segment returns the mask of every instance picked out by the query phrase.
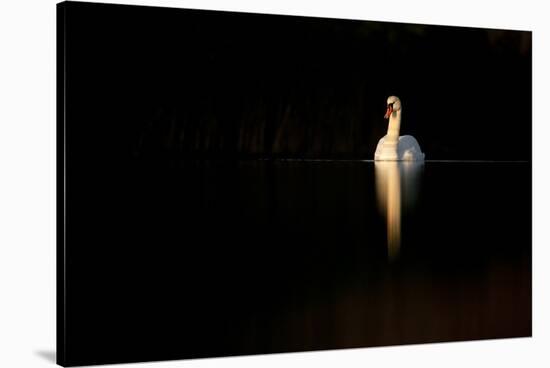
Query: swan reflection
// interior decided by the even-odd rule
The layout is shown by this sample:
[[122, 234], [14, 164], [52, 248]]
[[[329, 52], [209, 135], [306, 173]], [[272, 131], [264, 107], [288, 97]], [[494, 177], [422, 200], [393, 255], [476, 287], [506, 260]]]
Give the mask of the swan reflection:
[[401, 243], [402, 212], [410, 211], [415, 207], [418, 196], [420, 174], [423, 167], [423, 162], [405, 161], [375, 161], [375, 170], [376, 194], [379, 208], [386, 220], [387, 232], [388, 257], [390, 261], [396, 259], [399, 254]]

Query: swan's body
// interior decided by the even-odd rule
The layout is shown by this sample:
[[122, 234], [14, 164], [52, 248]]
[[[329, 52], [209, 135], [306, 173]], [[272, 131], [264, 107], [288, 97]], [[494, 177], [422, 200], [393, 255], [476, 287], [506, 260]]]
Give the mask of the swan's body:
[[390, 96], [387, 101], [388, 107], [385, 118], [389, 118], [389, 122], [387, 134], [379, 140], [375, 153], [375, 161], [423, 161], [425, 156], [421, 150], [417, 141], [414, 137], [409, 135], [399, 136], [401, 120], [401, 104], [400, 99], [394, 96]]
[[386, 161], [423, 161], [425, 156], [422, 152], [418, 143], [414, 137], [409, 135], [399, 136], [397, 141], [387, 138], [387, 134], [379, 140], [375, 154], [375, 160]]

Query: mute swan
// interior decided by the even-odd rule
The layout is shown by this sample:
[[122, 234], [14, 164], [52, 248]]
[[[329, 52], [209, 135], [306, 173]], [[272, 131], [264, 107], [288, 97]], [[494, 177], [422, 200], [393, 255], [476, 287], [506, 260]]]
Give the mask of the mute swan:
[[387, 98], [387, 109], [384, 118], [389, 120], [388, 130], [386, 135], [379, 140], [375, 153], [375, 161], [423, 161], [425, 156], [422, 152], [416, 139], [412, 136], [407, 135], [399, 136], [400, 129], [402, 108], [400, 99], [394, 95]]

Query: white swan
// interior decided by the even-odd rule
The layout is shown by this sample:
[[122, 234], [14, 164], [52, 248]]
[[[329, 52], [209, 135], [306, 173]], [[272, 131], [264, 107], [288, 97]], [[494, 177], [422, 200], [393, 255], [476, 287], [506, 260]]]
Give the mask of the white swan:
[[400, 129], [402, 108], [400, 99], [394, 95], [387, 98], [387, 109], [384, 118], [389, 120], [388, 130], [386, 135], [379, 140], [375, 153], [375, 161], [423, 161], [425, 156], [422, 152], [416, 139], [412, 136], [407, 135], [399, 136]]

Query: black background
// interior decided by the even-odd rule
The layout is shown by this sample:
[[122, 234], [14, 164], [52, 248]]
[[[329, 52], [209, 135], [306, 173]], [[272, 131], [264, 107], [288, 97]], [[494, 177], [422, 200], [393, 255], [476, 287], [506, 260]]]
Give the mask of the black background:
[[414, 134], [429, 159], [531, 160], [531, 33], [329, 19], [77, 3], [59, 4], [59, 127], [58, 131], [59, 185], [58, 362], [67, 365], [220, 356], [531, 335], [530, 280], [530, 163], [507, 166], [449, 166], [427, 162], [417, 214], [403, 219], [403, 249], [399, 263], [388, 263], [384, 218], [376, 210], [373, 163], [347, 162], [303, 163], [272, 160], [282, 158], [372, 159], [377, 141], [386, 133], [385, 100], [390, 93], [400, 96], [404, 106], [401, 134]]
[[[387, 123], [383, 118], [387, 95], [398, 95], [403, 103], [403, 120], [401, 133], [415, 136], [429, 159], [529, 160], [531, 156], [531, 32], [525, 32], [237, 13], [139, 7], [69, 4], [67, 20], [67, 118], [78, 123], [79, 145], [87, 153], [111, 155], [113, 149], [124, 156], [148, 157], [167, 154], [174, 157], [221, 158], [339, 158], [372, 159], [377, 141], [386, 133]], [[98, 150], [94, 143], [108, 144], [105, 150]]]

